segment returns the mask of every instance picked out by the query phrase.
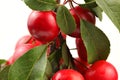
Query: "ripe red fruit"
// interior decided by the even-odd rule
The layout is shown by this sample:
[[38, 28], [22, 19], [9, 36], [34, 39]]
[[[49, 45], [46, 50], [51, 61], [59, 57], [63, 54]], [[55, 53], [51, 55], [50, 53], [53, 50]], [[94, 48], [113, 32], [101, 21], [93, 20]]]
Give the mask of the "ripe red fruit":
[[84, 44], [82, 39], [80, 38], [76, 38], [76, 46], [79, 58], [81, 59], [81, 62], [86, 63], [87, 63], [87, 52]]
[[77, 6], [75, 7], [70, 9], [70, 12], [71, 14], [74, 18], [76, 23], [76, 27], [75, 31], [71, 34], [68, 35], [72, 37], [76, 37], [80, 38], [81, 37], [80, 30], [80, 19], [83, 19], [91, 23], [95, 24], [95, 17], [90, 11], [90, 10], [83, 8], [79, 7], [81, 6]]
[[15, 48], [15, 52], [14, 53], [10, 58], [11, 59], [7, 59], [9, 60], [5, 63], [8, 65], [11, 65], [12, 64], [20, 57], [28, 51], [33, 48], [42, 44], [42, 43], [38, 41], [29, 35], [26, 35], [22, 37], [17, 41]]
[[53, 75], [52, 80], [84, 80], [84, 77], [78, 72], [72, 69], [62, 69], [64, 70], [60, 70]]
[[7, 65], [11, 65], [12, 64], [20, 57], [24, 54], [29, 50], [35, 47], [36, 46], [34, 46], [31, 44], [23, 44], [18, 47], [16, 49], [14, 53], [8, 60], [6, 63]]
[[55, 12], [51, 11], [32, 11], [32, 12], [29, 16], [28, 21], [27, 25], [28, 23], [28, 29], [32, 36], [36, 38], [38, 40], [43, 43], [45, 43], [49, 42], [53, 40], [58, 36], [60, 29], [58, 27], [56, 20], [56, 16]]
[[24, 54], [31, 49], [35, 47], [34, 45], [30, 44], [22, 44], [24, 45], [20, 45], [15, 51], [13, 55], [13, 63], [20, 57]]
[[17, 41], [17, 42], [15, 46], [15, 49], [17, 49], [17, 47], [21, 46], [19, 45], [28, 44], [33, 44], [34, 46], [38, 46], [42, 44], [41, 42], [37, 40], [33, 37], [30, 35], [26, 35], [22, 37]]
[[101, 60], [96, 62], [90, 67], [91, 68], [87, 70], [85, 75], [85, 79], [88, 80], [118, 80], [118, 75], [116, 70], [114, 66], [110, 63], [103, 60]]

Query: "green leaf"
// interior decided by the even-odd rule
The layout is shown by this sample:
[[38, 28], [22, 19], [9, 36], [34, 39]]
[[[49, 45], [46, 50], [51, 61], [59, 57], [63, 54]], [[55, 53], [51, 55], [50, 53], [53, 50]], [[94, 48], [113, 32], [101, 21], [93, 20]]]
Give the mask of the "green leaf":
[[[8, 77], [9, 79], [10, 80], [42, 80], [42, 78], [43, 78], [47, 62], [46, 58], [45, 54], [46, 56], [46, 50], [47, 46], [46, 45], [43, 45], [36, 47], [30, 50], [16, 61], [10, 68]], [[33, 78], [35, 79], [31, 79], [31, 77]], [[36, 71], [38, 72], [35, 72]]]
[[92, 2], [87, 2], [84, 4], [78, 4], [82, 7], [87, 8], [93, 8], [97, 7], [97, 5], [95, 1], [90, 1]]
[[35, 64], [30, 75], [29, 79], [27, 80], [44, 80], [44, 77], [47, 65], [47, 61], [46, 50], [40, 57], [39, 59]]
[[51, 10], [55, 9], [57, 5], [56, 0], [24, 0], [25, 4], [30, 8], [34, 10], [43, 10], [41, 11], [46, 10]]
[[118, 29], [120, 32], [120, 0], [96, 0], [96, 3], [100, 6], [101, 10], [102, 8], [103, 10], [108, 16]]
[[103, 10], [98, 6], [94, 8], [92, 8], [92, 10], [97, 17], [98, 17], [101, 22], [102, 20], [102, 14]]
[[91, 2], [96, 0], [83, 0], [86, 2]]
[[2, 59], [0, 59], [0, 65], [6, 62], [6, 60]]
[[69, 55], [70, 53], [68, 48], [65, 42], [64, 43], [62, 46], [62, 56], [64, 63], [64, 65], [68, 66], [69, 64]]
[[63, 64], [63, 69], [64, 67], [67, 68], [73, 68], [73, 65], [72, 62], [73, 64], [72, 60], [72, 56], [68, 47], [65, 41], [62, 46], [62, 52]]
[[0, 73], [0, 80], [8, 80], [8, 74], [10, 66], [6, 66]]
[[49, 77], [49, 79], [52, 75], [52, 66], [49, 61], [50, 60], [47, 60], [47, 64], [45, 72], [46, 77]]
[[59, 62], [61, 58], [61, 49], [57, 49], [59, 50], [56, 50], [53, 52], [51, 54], [48, 58], [49, 61], [52, 67], [53, 73], [57, 71], [58, 69], [59, 71]]
[[90, 63], [92, 63], [98, 60], [102, 60], [102, 59], [106, 60], [109, 54], [110, 50], [110, 43], [106, 35], [98, 28], [94, 25], [86, 21], [82, 20], [81, 21], [81, 33], [83, 41], [85, 45], [87, 52], [87, 56], [89, 64]]
[[76, 26], [74, 19], [67, 8], [64, 6], [60, 6], [57, 11], [57, 22], [62, 32], [67, 33], [65, 34], [70, 34], [71, 33], [75, 30]]

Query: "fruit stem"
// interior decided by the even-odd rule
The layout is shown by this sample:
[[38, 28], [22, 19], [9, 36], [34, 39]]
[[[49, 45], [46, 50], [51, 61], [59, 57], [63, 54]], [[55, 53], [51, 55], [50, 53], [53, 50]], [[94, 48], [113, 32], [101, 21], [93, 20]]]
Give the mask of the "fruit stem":
[[74, 0], [68, 0], [70, 7], [70, 8], [74, 8], [72, 1]]
[[69, 0], [64, 0], [63, 4], [66, 4], [68, 1]]
[[69, 50], [76, 50], [78, 48], [72, 48]]
[[78, 3], [73, 0], [72, 0], [73, 2], [74, 3], [78, 5], [80, 4]]

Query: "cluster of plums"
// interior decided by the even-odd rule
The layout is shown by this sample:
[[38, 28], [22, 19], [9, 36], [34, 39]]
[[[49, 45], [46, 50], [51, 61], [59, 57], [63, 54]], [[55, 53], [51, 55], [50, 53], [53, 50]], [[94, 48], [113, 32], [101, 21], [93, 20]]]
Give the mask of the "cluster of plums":
[[[51, 78], [51, 80], [118, 80], [118, 75], [116, 70], [114, 66], [110, 63], [104, 60], [100, 60], [95, 62], [96, 63], [90, 64], [87, 61], [87, 52], [81, 37], [80, 32], [80, 19], [83, 19], [93, 24], [95, 24], [95, 17], [89, 10], [79, 7], [81, 6], [77, 6], [73, 8], [72, 8], [69, 10], [74, 19], [76, 23], [76, 28], [74, 32], [70, 34], [67, 35], [70, 36], [76, 39], [76, 48], [78, 52], [78, 58], [74, 58], [73, 61], [74, 61], [75, 69], [62, 69], [56, 72]], [[8, 60], [6, 64], [9, 65], [13, 64], [14, 62], [26, 52], [31, 49], [37, 46], [39, 46], [43, 44], [48, 44], [53, 41], [56, 41], [57, 44], [56, 47], [59, 47], [60, 44], [58, 40], [57, 39], [59, 34], [62, 34], [63, 38], [66, 39], [66, 34], [63, 33], [60, 29], [56, 21], [56, 13], [53, 11], [32, 11], [30, 15], [29, 16], [27, 26], [28, 24], [28, 29], [31, 35], [27, 35], [22, 37], [17, 43], [15, 47], [15, 51], [12, 57]], [[48, 53], [49, 55], [49, 50]]]

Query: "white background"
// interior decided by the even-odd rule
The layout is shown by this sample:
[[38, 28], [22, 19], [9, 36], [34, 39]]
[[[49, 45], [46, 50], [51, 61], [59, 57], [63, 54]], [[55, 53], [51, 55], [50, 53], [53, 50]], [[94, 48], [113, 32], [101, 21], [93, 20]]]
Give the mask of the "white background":
[[[0, 59], [7, 59], [13, 54], [15, 45], [18, 39], [23, 36], [27, 34], [29, 34], [27, 27], [27, 20], [29, 13], [30, 15], [31, 10], [32, 9], [30, 9], [25, 5], [23, 1], [19, 0], [2, 0], [0, 3], [0, 11], [1, 9], [0, 14]], [[97, 18], [97, 22], [96, 24], [108, 37], [110, 41], [111, 45], [111, 49], [110, 54], [107, 60], [108, 61], [114, 65], [119, 73], [120, 75], [120, 34], [116, 27], [113, 24], [107, 16], [103, 13], [103, 19], [101, 23]], [[74, 39], [70, 39], [68, 36], [67, 40], [69, 41], [70, 40], [74, 42], [69, 42], [69, 44], [68, 44], [71, 48], [75, 48]]]

